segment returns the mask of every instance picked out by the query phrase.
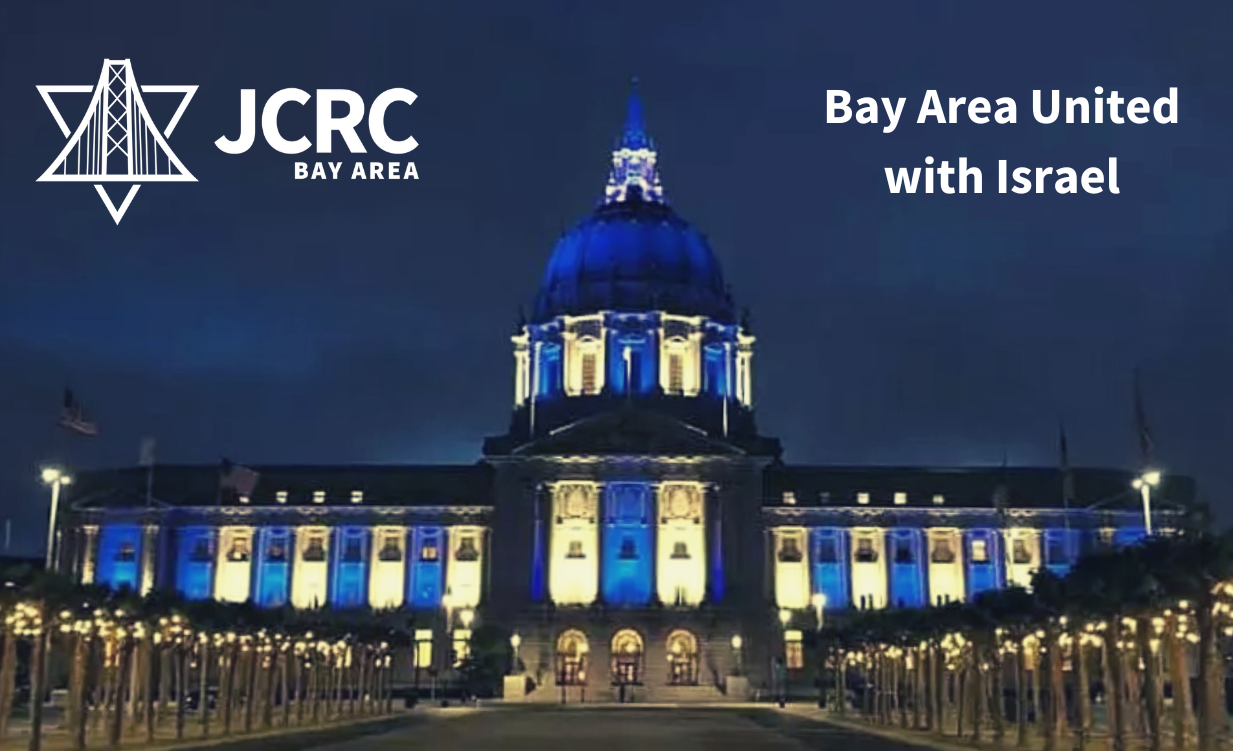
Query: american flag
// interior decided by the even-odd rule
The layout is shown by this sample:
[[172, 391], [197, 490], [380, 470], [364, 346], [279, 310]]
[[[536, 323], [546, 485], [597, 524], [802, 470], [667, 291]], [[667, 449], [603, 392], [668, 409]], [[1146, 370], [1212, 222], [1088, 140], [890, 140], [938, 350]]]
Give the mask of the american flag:
[[64, 399], [59, 418], [59, 424], [67, 429], [80, 435], [91, 436], [96, 436], [98, 432], [97, 425], [87, 419], [83, 408], [71, 389], [65, 388]]
[[223, 459], [220, 469], [220, 488], [233, 490], [242, 497], [251, 495], [259, 479], [259, 473], [249, 468], [235, 464], [228, 460]]

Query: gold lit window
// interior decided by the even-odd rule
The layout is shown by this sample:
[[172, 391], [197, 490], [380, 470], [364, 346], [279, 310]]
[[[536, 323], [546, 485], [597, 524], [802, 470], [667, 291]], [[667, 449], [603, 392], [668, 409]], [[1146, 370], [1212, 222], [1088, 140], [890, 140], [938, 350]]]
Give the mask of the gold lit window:
[[987, 541], [978, 539], [972, 541], [972, 561], [975, 563], [987, 563], [989, 560], [987, 545]]
[[431, 667], [433, 662], [433, 632], [429, 629], [417, 629], [415, 632], [415, 667], [419, 669], [426, 669]]
[[363, 499], [363, 491], [356, 490], [351, 492], [351, 503], [356, 504], [362, 503]]
[[237, 536], [232, 539], [232, 543], [228, 553], [228, 560], [234, 562], [244, 562], [250, 560], [251, 551], [249, 538], [246, 536]]
[[316, 504], [323, 504], [325, 501], [325, 491], [314, 491], [313, 496], [313, 502]]
[[934, 542], [934, 548], [931, 557], [931, 562], [936, 563], [953, 563], [955, 559], [954, 552], [951, 547], [951, 541], [947, 538], [937, 538]]
[[790, 670], [799, 670], [804, 668], [804, 659], [802, 635], [799, 630], [789, 630], [785, 632], [785, 667]]
[[678, 351], [669, 352], [668, 361], [668, 392], [671, 394], [681, 394], [684, 390], [684, 368], [683, 355]]
[[326, 560], [325, 539], [323, 535], [317, 534], [313, 534], [308, 539], [304, 549], [303, 558], [304, 562], [323, 562]]
[[455, 560], [464, 562], [471, 561], [477, 561], [479, 558], [479, 552], [476, 543], [476, 538], [472, 535], [466, 535], [460, 538], [459, 546], [455, 554]]
[[575, 559], [581, 559], [585, 558], [582, 541], [574, 540], [569, 542], [566, 558]]
[[801, 562], [803, 559], [799, 538], [795, 536], [786, 536], [781, 539], [781, 545], [778, 558], [779, 562]]
[[1018, 565], [1030, 564], [1032, 561], [1032, 557], [1025, 540], [1021, 538], [1014, 540], [1013, 547], [1013, 562]]
[[590, 395], [598, 393], [597, 376], [597, 363], [598, 357], [596, 352], [592, 351], [582, 353], [581, 364], [581, 389], [583, 394]]
[[286, 504], [288, 497], [288, 491], [278, 491], [276, 494], [276, 499], [278, 503], [282, 504]]
[[870, 501], [870, 494], [866, 492], [858, 493], [857, 500], [859, 505], [868, 505]]
[[868, 563], [877, 562], [878, 556], [872, 539], [868, 537], [858, 538], [855, 559], [859, 563]]
[[382, 535], [382, 541], [378, 556], [379, 561], [386, 562], [398, 562], [402, 560], [401, 534], [394, 532], [389, 532]]
[[469, 657], [471, 632], [469, 629], [455, 629], [453, 633], [453, 645], [454, 667], [458, 667], [465, 660]]
[[434, 561], [438, 560], [439, 554], [438, 548], [435, 541], [427, 541], [421, 546], [420, 557], [420, 561]]
[[894, 505], [907, 505], [907, 494], [904, 492], [896, 492], [894, 495]]

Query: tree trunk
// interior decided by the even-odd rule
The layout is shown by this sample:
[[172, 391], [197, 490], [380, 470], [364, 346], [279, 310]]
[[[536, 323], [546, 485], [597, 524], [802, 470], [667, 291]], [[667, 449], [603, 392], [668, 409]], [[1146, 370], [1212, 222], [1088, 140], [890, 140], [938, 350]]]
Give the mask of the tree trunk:
[[[142, 674], [143, 683], [141, 696], [143, 716], [146, 726], [146, 741], [152, 743], [154, 739], [158, 717], [161, 711], [154, 706], [155, 694], [153, 688], [156, 675], [160, 678], [163, 671], [163, 655], [147, 640], [143, 641], [145, 654], [145, 662]], [[159, 664], [156, 669], [154, 662], [157, 657]], [[159, 694], [163, 693], [160, 685]]]
[[82, 751], [85, 747], [87, 672], [90, 660], [91, 636], [83, 633], [74, 633], [68, 697], [67, 727], [72, 751]]
[[257, 650], [255, 642], [251, 649], [247, 652], [245, 668], [247, 672], [245, 678], [244, 733], [251, 733], [253, 727], [254, 715], [259, 694], [257, 682], [261, 658], [261, 654]]
[[[840, 718], [846, 717], [847, 704], [846, 697], [846, 670], [848, 654], [840, 649], [836, 656], [836, 663], [834, 675], [834, 686], [836, 701], [836, 710]], [[382, 699], [384, 703], [384, 695]]]
[[239, 652], [239, 648], [236, 644], [226, 651], [225, 676], [220, 675], [220, 683], [222, 687], [219, 693], [219, 702], [222, 713], [222, 735], [228, 735], [231, 731], [233, 708], [235, 692], [235, 682]]
[[1113, 751], [1126, 751], [1126, 727], [1124, 663], [1121, 650], [1118, 645], [1120, 638], [1120, 615], [1109, 620], [1115, 625], [1105, 633], [1104, 644], [1105, 660], [1109, 679], [1105, 687], [1107, 710], [1109, 717], [1109, 732]]
[[157, 654], [158, 664], [158, 677], [159, 681], [156, 710], [156, 722], [159, 727], [163, 724], [170, 704], [173, 690], [174, 654], [174, 644], [166, 641]]
[[1173, 697], [1173, 751], [1185, 751], [1190, 736], [1194, 731], [1194, 721], [1190, 682], [1190, 673], [1185, 639], [1179, 633], [1179, 618], [1174, 612], [1168, 616], [1166, 625], [1167, 653]]
[[995, 634], [991, 656], [991, 681], [992, 705], [990, 711], [992, 723], [992, 729], [995, 745], [1000, 748], [1004, 744], [1006, 731], [1005, 722], [1005, 707], [1004, 672], [1005, 666], [1002, 656], [1001, 645]]
[[209, 738], [209, 718], [210, 714], [208, 692], [209, 684], [210, 658], [209, 642], [207, 638], [199, 641], [198, 657], [199, 673], [199, 694], [198, 705], [200, 714], [199, 721], [201, 729], [201, 737]]
[[1016, 693], [1016, 728], [1017, 732], [1016, 745], [1020, 748], [1025, 748], [1028, 744], [1027, 706], [1026, 695], [1028, 686], [1026, 645], [1024, 639], [1016, 639], [1015, 685]]
[[1031, 683], [1030, 694], [1031, 721], [1035, 726], [1036, 731], [1043, 736], [1047, 723], [1042, 721], [1040, 694], [1041, 694], [1041, 678], [1040, 671], [1041, 665], [1040, 640], [1032, 640], [1033, 648], [1029, 655], [1030, 679]]
[[924, 689], [923, 672], [923, 665], [924, 649], [914, 648], [912, 652], [912, 658], [911, 682], [912, 688], [912, 728], [918, 730], [924, 729], [923, 720]]
[[1049, 696], [1047, 711], [1044, 718], [1045, 728], [1045, 751], [1057, 751], [1060, 738], [1064, 735], [1066, 712], [1063, 667], [1064, 655], [1060, 640], [1061, 631], [1056, 627], [1051, 625], [1046, 629], [1046, 652], [1048, 672]]
[[273, 713], [278, 685], [276, 678], [279, 659], [279, 653], [276, 647], [269, 652], [269, 664], [266, 670], [265, 681], [266, 690], [262, 716], [262, 728], [269, 729], [273, 724]]
[[112, 714], [109, 730], [108, 744], [111, 749], [118, 748], [122, 740], [124, 720], [125, 700], [132, 671], [131, 667], [133, 663], [133, 643], [128, 637], [121, 637], [118, 649], [111, 710]]
[[956, 738], [962, 738], [964, 734], [964, 722], [970, 718], [970, 700], [971, 682], [968, 678], [968, 671], [967, 666], [963, 664], [964, 658], [960, 656], [960, 663], [954, 672], [954, 679], [956, 686]]
[[10, 631], [4, 635], [3, 661], [0, 665], [0, 744], [7, 743], [9, 725], [11, 720], [15, 694], [15, 684], [17, 656], [17, 636]]
[[1224, 744], [1225, 728], [1228, 722], [1224, 694], [1226, 668], [1223, 660], [1217, 616], [1214, 611], [1215, 599], [1212, 593], [1205, 591], [1196, 606], [1196, 617], [1199, 636], [1199, 671], [1198, 738], [1198, 751], [1220, 751]]
[[1086, 751], [1087, 740], [1092, 726], [1092, 715], [1089, 672], [1088, 667], [1087, 655], [1082, 642], [1083, 631], [1076, 630], [1073, 639], [1073, 670], [1075, 678], [1076, 722], [1077, 743], [1076, 747], [1077, 751]]
[[310, 669], [309, 684], [309, 689], [312, 703], [311, 710], [311, 723], [316, 724], [321, 720], [321, 707], [322, 677], [324, 657], [319, 655], [313, 661]]
[[295, 684], [296, 707], [295, 714], [297, 726], [302, 726], [304, 722], [306, 704], [305, 699], [305, 695], [308, 688], [308, 677], [307, 673], [312, 669], [305, 664], [304, 656], [297, 656], [295, 662], [296, 669], [295, 674]]
[[910, 695], [907, 670], [906, 651], [891, 663], [895, 678], [895, 699], [898, 709], [900, 729], [908, 729], [908, 713], [907, 700]]
[[291, 705], [289, 692], [290, 682], [290, 673], [292, 668], [292, 664], [295, 660], [293, 650], [289, 644], [283, 655], [280, 673], [281, 713], [281, 724], [283, 728], [289, 726]]
[[30, 732], [28, 746], [28, 751], [40, 751], [41, 744], [44, 696], [46, 692], [47, 654], [51, 638], [51, 630], [45, 619], [48, 614], [44, 612], [43, 626], [40, 633], [33, 639], [33, 648], [30, 660], [30, 683], [31, 687], [30, 708]]
[[945, 733], [946, 680], [945, 659], [940, 647], [935, 643], [931, 648], [932, 657], [931, 662], [931, 674], [933, 698], [934, 720], [933, 730], [940, 735]]
[[970, 672], [972, 704], [971, 729], [971, 739], [973, 743], [979, 744], [982, 740], [983, 707], [986, 697], [984, 675], [982, 668], [982, 656], [974, 644]]
[[1141, 617], [1137, 625], [1137, 631], [1139, 652], [1145, 665], [1144, 678], [1144, 688], [1148, 729], [1148, 741], [1150, 751], [1161, 751], [1163, 727], [1163, 697], [1161, 684], [1159, 640], [1155, 636], [1151, 617]]
[[186, 712], [188, 677], [190, 666], [190, 656], [188, 651], [182, 648], [176, 651], [175, 709], [175, 739], [184, 740], [186, 726]]

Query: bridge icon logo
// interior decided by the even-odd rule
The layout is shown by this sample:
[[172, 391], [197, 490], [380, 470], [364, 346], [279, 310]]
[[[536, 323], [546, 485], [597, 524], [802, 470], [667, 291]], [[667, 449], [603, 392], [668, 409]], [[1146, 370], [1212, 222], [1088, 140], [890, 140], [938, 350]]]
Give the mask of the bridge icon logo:
[[[117, 225], [127, 210], [143, 182], [196, 182], [196, 178], [188, 171], [168, 146], [167, 141], [198, 87], [185, 85], [137, 86], [130, 60], [108, 60], [104, 61], [97, 85], [53, 85], [36, 87], [68, 141], [64, 148], [40, 178], [38, 182], [84, 182], [93, 184]], [[94, 96], [81, 122], [72, 134], [50, 95], [56, 93], [90, 93]], [[159, 94], [178, 93], [184, 95], [180, 104], [163, 132], [154, 124], [143, 100], [143, 94]], [[133, 183], [118, 209], [104, 188], [103, 182]]]

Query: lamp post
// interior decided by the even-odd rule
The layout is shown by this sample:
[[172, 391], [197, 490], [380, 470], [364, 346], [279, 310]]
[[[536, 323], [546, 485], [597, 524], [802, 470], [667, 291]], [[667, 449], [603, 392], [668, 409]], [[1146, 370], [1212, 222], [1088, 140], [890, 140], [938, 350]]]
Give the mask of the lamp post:
[[578, 675], [580, 684], [581, 694], [581, 699], [580, 703], [585, 703], [586, 674], [584, 670], [580, 670]]
[[778, 615], [781, 626], [781, 641], [783, 645], [783, 657], [778, 659], [775, 668], [775, 676], [778, 687], [778, 703], [781, 709], [786, 705], [787, 684], [787, 641], [786, 637], [787, 629], [792, 617], [791, 611], [785, 608], [779, 610]]
[[1149, 470], [1133, 480], [1132, 486], [1141, 492], [1146, 534], [1150, 537], [1153, 533], [1151, 515], [1151, 490], [1159, 485], [1161, 478], [1161, 472], [1154, 470]]
[[515, 631], [510, 638], [510, 643], [513, 653], [513, 658], [510, 673], [512, 675], [519, 673], [519, 650], [522, 640], [520, 635]]
[[452, 593], [447, 590], [440, 601], [445, 614], [445, 621], [442, 638], [444, 655], [440, 669], [434, 670], [433, 679], [433, 696], [435, 700], [436, 675], [450, 668], [450, 655], [452, 651], [452, 639], [454, 599]]
[[736, 675], [739, 676], [743, 674], [742, 656], [743, 638], [738, 634], [732, 636], [731, 640], [731, 644], [735, 657]]
[[51, 487], [51, 501], [49, 514], [47, 548], [45, 564], [46, 570], [51, 572], [55, 555], [56, 528], [60, 491], [62, 486], [71, 484], [73, 477], [56, 467], [43, 468], [41, 478], [43, 482]]
[[817, 592], [812, 595], [811, 600], [816, 616], [815, 642], [817, 646], [818, 668], [817, 674], [818, 678], [818, 708], [825, 708], [825, 663], [824, 656], [825, 652], [820, 641], [820, 635], [824, 622], [824, 610], [827, 600], [826, 595], [821, 592]]

